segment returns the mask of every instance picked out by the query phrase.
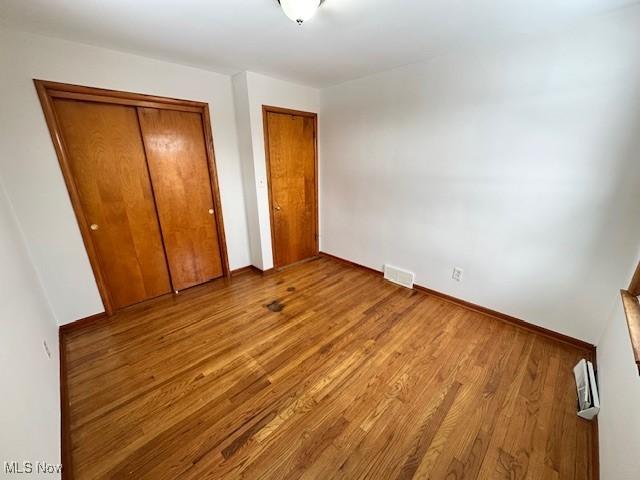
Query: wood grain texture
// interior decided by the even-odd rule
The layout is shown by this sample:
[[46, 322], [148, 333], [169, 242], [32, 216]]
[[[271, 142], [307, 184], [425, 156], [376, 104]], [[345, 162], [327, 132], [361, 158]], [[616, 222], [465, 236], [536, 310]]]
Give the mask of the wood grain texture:
[[628, 292], [629, 291], [622, 290], [621, 295], [630, 336], [635, 362], [640, 374], [640, 303], [637, 297]]
[[628, 290], [631, 295], [636, 297], [640, 296], [640, 264], [639, 264], [635, 271]]
[[111, 105], [156, 108], [197, 113], [204, 119], [203, 127], [212, 192], [217, 236], [219, 243], [223, 274], [230, 279], [231, 273], [229, 268], [221, 203], [217, 177], [215, 157], [208, 103], [201, 102], [83, 86], [33, 79], [61, 169], [86, 250], [107, 316], [114, 312], [115, 307], [110, 296], [105, 274], [100, 263], [90, 224], [83, 209], [78, 188], [73, 175], [70, 157], [54, 107], [54, 100], [59, 99], [73, 100]]
[[316, 137], [317, 119], [315, 114], [264, 106], [263, 113], [265, 148], [268, 176], [274, 265], [277, 269], [314, 256], [318, 254], [317, 159]]
[[[60, 401], [61, 407], [60, 412], [61, 432], [61, 441], [60, 445], [61, 451], [62, 475], [62, 480], [74, 480], [72, 456], [72, 449], [70, 425], [71, 424], [70, 415], [70, 410], [69, 391], [67, 383], [68, 374], [67, 372], [66, 343], [65, 336], [67, 331], [60, 326], [58, 334], [59, 358], [60, 392]], [[88, 320], [85, 325], [89, 324]]]
[[139, 120], [154, 191], [172, 284], [175, 290], [182, 290], [222, 276], [223, 271], [218, 234], [216, 227], [214, 201], [211, 188], [202, 116], [198, 113], [150, 108], [138, 108]]
[[[166, 296], [122, 310], [107, 320], [65, 333], [62, 347], [66, 365], [74, 478], [198, 479], [207, 478], [291, 478], [558, 479], [593, 479], [589, 448], [592, 425], [576, 416], [572, 366], [584, 355], [584, 351], [424, 293], [395, 286], [364, 270], [323, 257], [268, 275], [246, 272], [230, 280], [222, 279], [189, 290], [178, 296]], [[285, 307], [276, 314], [265, 307], [275, 299]]]
[[107, 312], [102, 312], [70, 322], [59, 326], [59, 332], [65, 334], [74, 330], [81, 329], [93, 324], [98, 323], [108, 318]]
[[249, 266], [242, 267], [231, 271], [231, 277], [241, 275], [252, 272], [257, 272], [257, 273], [261, 272], [258, 268], [252, 265], [247, 265]]
[[163, 246], [135, 108], [121, 105], [97, 103], [63, 99], [55, 99], [53, 103], [68, 154], [69, 164], [87, 223], [92, 226], [90, 234], [92, 239], [113, 307], [117, 309], [170, 292], [171, 288]]
[[[595, 359], [596, 349], [595, 345], [589, 343], [579, 339], [565, 335], [525, 321], [521, 319], [454, 297], [414, 283], [414, 289], [423, 292], [427, 294], [436, 296], [444, 300], [474, 311], [500, 319], [511, 324], [537, 333], [568, 344], [586, 351]], [[320, 252], [320, 255], [326, 257], [363, 269], [378, 275], [383, 275], [383, 272], [359, 264], [325, 252]]]
[[51, 81], [38, 79], [34, 79], [34, 83], [42, 89], [47, 91], [48, 95], [55, 98], [66, 98], [79, 100], [92, 101], [103, 103], [114, 103], [122, 105], [141, 106], [155, 108], [174, 109], [184, 111], [201, 112], [205, 104], [201, 102], [167, 97], [163, 97], [140, 93], [130, 92], [72, 84]]
[[201, 112], [203, 120], [203, 127], [207, 153], [208, 157], [208, 164], [211, 184], [214, 204], [215, 217], [219, 248], [219, 253], [221, 258], [223, 273], [227, 278], [231, 278], [231, 271], [229, 265], [225, 231], [224, 227], [223, 212], [220, 193], [215, 152], [213, 140], [212, 123], [208, 104], [204, 103], [201, 107]]

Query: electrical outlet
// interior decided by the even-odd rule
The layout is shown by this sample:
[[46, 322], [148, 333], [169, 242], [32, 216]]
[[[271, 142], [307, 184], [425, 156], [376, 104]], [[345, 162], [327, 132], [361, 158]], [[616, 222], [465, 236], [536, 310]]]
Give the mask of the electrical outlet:
[[43, 346], [45, 353], [50, 360], [51, 358], [51, 353], [50, 351], [47, 343], [46, 340], [43, 340]]
[[464, 273], [463, 269], [462, 269], [458, 267], [454, 267], [452, 276], [453, 280], [458, 281], [456, 282], [461, 282], [463, 278], [463, 273]]

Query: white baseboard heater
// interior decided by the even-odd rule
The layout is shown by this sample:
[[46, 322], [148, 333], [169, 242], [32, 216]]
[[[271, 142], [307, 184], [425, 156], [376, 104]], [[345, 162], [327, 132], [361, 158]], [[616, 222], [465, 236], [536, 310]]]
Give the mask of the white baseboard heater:
[[592, 362], [582, 359], [574, 368], [574, 375], [576, 383], [578, 399], [577, 415], [590, 421], [599, 413], [600, 405], [599, 395], [594, 368]]

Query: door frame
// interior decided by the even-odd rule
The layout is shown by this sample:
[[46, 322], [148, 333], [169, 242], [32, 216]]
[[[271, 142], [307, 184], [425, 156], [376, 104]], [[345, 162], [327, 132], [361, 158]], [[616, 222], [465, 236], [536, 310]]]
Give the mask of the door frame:
[[291, 109], [267, 105], [262, 105], [263, 123], [263, 129], [268, 190], [272, 249], [272, 259], [275, 269], [282, 268], [278, 263], [276, 252], [276, 238], [274, 224], [274, 217], [275, 213], [273, 198], [271, 172], [269, 146], [268, 113], [276, 113], [308, 117], [313, 120], [314, 132], [314, 173], [315, 177], [314, 220], [313, 224], [315, 228], [314, 237], [315, 242], [314, 247], [315, 255], [319, 255], [319, 222], [318, 199], [319, 192], [318, 165], [318, 117], [317, 113], [310, 112]]
[[202, 118], [208, 163], [208, 167], [214, 207], [216, 227], [224, 277], [230, 278], [230, 273], [219, 188], [209, 108], [208, 103], [91, 87], [34, 79], [35, 86], [43, 111], [73, 208], [106, 313], [110, 316], [114, 311], [113, 305], [90, 232], [89, 225], [81, 205], [79, 193], [70, 166], [68, 151], [64, 143], [61, 127], [54, 108], [53, 99], [58, 98], [132, 106], [175, 110], [199, 113]]

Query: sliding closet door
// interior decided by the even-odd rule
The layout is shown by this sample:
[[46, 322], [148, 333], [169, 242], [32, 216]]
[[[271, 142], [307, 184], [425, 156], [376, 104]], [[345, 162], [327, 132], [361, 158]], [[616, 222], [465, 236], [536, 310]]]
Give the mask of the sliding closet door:
[[53, 105], [67, 152], [67, 158], [84, 217], [90, 228], [90, 233], [107, 291], [114, 309], [121, 308], [171, 291], [168, 271], [135, 107], [112, 104], [60, 99], [54, 99]]
[[172, 282], [175, 290], [181, 290], [221, 276], [223, 272], [217, 230], [202, 117], [201, 113], [153, 108], [138, 108], [138, 114], [156, 201]]

